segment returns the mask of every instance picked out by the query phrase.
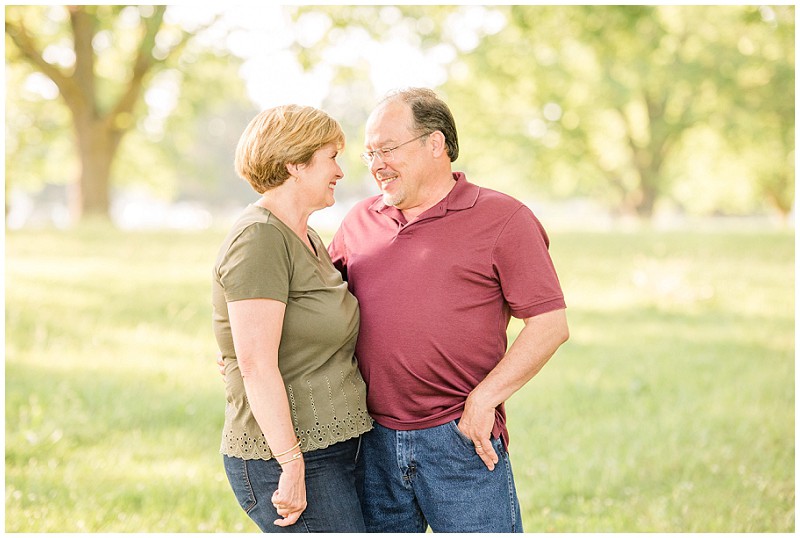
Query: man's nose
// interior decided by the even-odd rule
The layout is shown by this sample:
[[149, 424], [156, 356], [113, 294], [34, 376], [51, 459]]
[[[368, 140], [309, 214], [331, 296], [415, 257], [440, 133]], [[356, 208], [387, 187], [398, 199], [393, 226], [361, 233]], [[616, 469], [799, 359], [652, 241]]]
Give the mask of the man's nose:
[[377, 171], [382, 169], [385, 165], [383, 158], [380, 153], [374, 153], [370, 166], [370, 170], [373, 174]]

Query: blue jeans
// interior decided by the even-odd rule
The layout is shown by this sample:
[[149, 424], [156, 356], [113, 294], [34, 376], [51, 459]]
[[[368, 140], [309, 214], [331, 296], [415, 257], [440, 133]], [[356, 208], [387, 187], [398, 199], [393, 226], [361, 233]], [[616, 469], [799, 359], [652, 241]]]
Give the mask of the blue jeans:
[[263, 532], [365, 532], [364, 524], [356, 488], [356, 483], [361, 481], [361, 477], [356, 475], [356, 464], [360, 443], [358, 437], [325, 448], [304, 453], [307, 507], [296, 523], [288, 527], [277, 526], [273, 522], [280, 517], [271, 501], [272, 494], [277, 489], [281, 470], [280, 465], [274, 460], [247, 460], [223, 456], [225, 470], [234, 493], [241, 507]]
[[500, 461], [491, 472], [476, 454], [472, 442], [458, 430], [455, 420], [440, 426], [420, 430], [402, 431], [388, 429], [375, 423], [373, 430], [362, 435], [362, 446], [359, 466], [363, 468], [364, 482], [361, 494], [362, 510], [368, 532], [425, 532], [429, 524], [433, 532], [523, 532], [519, 505], [508, 455], [500, 439], [491, 439]]

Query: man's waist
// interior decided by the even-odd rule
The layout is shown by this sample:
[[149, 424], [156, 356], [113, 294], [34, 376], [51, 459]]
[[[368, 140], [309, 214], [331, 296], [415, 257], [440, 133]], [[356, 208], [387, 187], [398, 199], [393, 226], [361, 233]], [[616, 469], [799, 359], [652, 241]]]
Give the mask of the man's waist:
[[[376, 413], [370, 410], [370, 414], [375, 422], [386, 428], [401, 431], [407, 431], [427, 429], [443, 425], [454, 420], [459, 420], [463, 412], [463, 404], [455, 410], [451, 410], [446, 413], [439, 413], [434, 417], [427, 417], [416, 419], [400, 418], [387, 414]], [[497, 438], [502, 437], [506, 446], [508, 439], [508, 433], [506, 429], [504, 408], [502, 405], [495, 411], [495, 421], [492, 431], [492, 437]]]

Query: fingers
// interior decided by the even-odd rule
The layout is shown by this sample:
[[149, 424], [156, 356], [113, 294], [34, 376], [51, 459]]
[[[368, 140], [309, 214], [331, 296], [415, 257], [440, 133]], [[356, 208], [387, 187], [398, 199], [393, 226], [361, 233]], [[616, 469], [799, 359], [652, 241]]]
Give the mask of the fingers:
[[218, 370], [220, 374], [224, 379], [225, 376], [225, 366], [224, 361], [222, 357], [222, 355], [219, 355], [217, 359]]
[[306, 507], [306, 501], [294, 501], [281, 497], [280, 490], [276, 490], [273, 495], [271, 500], [276, 509], [277, 514], [282, 517], [274, 521], [275, 525], [283, 527], [289, 526], [296, 523]]
[[292, 512], [282, 519], [278, 519], [273, 522], [277, 526], [284, 527], [292, 525], [296, 523], [302, 513], [302, 509], [301, 511]]
[[[494, 471], [494, 467], [500, 459], [498, 458], [491, 440], [492, 423], [494, 424], [494, 411], [489, 416], [487, 423], [487, 427], [483, 430], [473, 427], [470, 420], [466, 416], [462, 416], [460, 421], [456, 427], [464, 434], [464, 436], [469, 438], [475, 446], [475, 452], [489, 471]], [[485, 431], [485, 433], [480, 432]]]
[[476, 390], [467, 398], [462, 416], [457, 425], [460, 431], [473, 442], [476, 453], [490, 471], [494, 470], [495, 466], [499, 459], [491, 442], [491, 435], [496, 419], [496, 409], [482, 404], [474, 397]]
[[306, 507], [295, 509], [293, 509], [282, 505], [280, 506], [276, 505], [277, 514], [283, 519], [276, 519], [274, 522], [275, 525], [283, 527], [295, 524]]
[[499, 459], [490, 440], [488, 438], [483, 441], [477, 440], [478, 441], [473, 440], [475, 447], [476, 454], [478, 455], [490, 471], [494, 470], [495, 466], [499, 460]]

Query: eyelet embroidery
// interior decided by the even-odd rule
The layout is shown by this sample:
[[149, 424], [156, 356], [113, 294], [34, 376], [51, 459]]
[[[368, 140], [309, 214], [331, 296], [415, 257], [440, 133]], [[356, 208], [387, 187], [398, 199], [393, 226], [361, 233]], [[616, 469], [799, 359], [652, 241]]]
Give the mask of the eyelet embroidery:
[[[329, 423], [321, 423], [311, 384], [307, 382], [307, 399], [313, 411], [313, 423], [307, 425], [305, 430], [301, 429], [297, 413], [297, 401], [298, 395], [294, 386], [286, 385], [295, 431], [301, 442], [300, 447], [303, 452], [324, 448], [336, 443], [355, 437], [369, 430], [372, 425], [372, 420], [366, 410], [359, 405], [351, 407], [352, 400], [348, 399], [344, 374], [340, 372], [340, 388], [344, 406], [343, 413], [334, 406], [333, 390], [329, 378], [325, 377], [331, 412]], [[238, 457], [244, 459], [272, 459], [272, 453], [263, 435], [254, 423], [256, 431], [245, 431], [238, 435], [230, 427], [230, 415], [236, 411], [231, 405], [226, 407], [226, 428], [223, 432], [220, 452], [231, 457]], [[354, 394], [358, 395], [358, 387], [350, 376], [349, 382]], [[250, 407], [245, 396], [245, 406]], [[360, 399], [355, 397], [356, 402]]]

